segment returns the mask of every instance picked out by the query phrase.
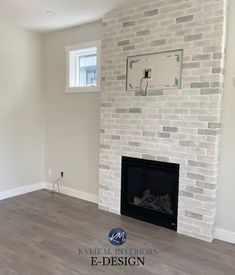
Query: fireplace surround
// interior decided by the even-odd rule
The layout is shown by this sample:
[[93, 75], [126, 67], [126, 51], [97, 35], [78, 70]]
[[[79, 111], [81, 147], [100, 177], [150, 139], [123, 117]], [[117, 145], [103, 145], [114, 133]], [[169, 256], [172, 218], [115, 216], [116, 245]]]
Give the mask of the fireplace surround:
[[[166, 1], [156, 0], [151, 3], [145, 4], [127, 9], [106, 14], [103, 19], [102, 50], [102, 81], [101, 104], [100, 160], [99, 175], [99, 208], [113, 213], [120, 214], [122, 156], [171, 163], [180, 164], [179, 182], [177, 232], [199, 239], [211, 242], [214, 237], [214, 233], [216, 217], [216, 201], [218, 177], [219, 152], [221, 125], [221, 107], [223, 92], [227, 18], [227, 0], [200, 1], [192, 0], [178, 0]], [[129, 56], [176, 50], [181, 48], [183, 52], [182, 84], [181, 89], [165, 89], [150, 91], [146, 97], [139, 96], [136, 92], [126, 91], [126, 63]], [[145, 195], [141, 194], [139, 198]]]
[[141, 220], [162, 226], [177, 231], [178, 202], [179, 167], [179, 164], [166, 163], [162, 162], [126, 157], [122, 157], [121, 197], [121, 214]]

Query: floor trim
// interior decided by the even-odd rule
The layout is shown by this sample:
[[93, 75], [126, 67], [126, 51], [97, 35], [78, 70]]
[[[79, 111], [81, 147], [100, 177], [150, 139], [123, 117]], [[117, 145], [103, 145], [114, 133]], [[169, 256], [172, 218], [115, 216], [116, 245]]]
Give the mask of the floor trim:
[[[90, 193], [85, 192], [68, 187], [62, 186], [60, 186], [61, 192], [63, 194], [73, 197], [83, 200], [87, 201], [98, 204], [98, 196], [95, 195]], [[52, 190], [52, 183], [44, 183], [44, 185], [43, 187], [48, 190]]]
[[37, 183], [35, 184], [29, 185], [15, 188], [0, 192], [0, 200], [2, 200], [13, 197], [29, 193], [40, 190], [42, 189], [43, 183]]
[[235, 244], [235, 232], [225, 230], [217, 228], [215, 230], [215, 238], [219, 240]]
[[[43, 189], [51, 190], [52, 188], [52, 184], [43, 182], [44, 183], [38, 183], [30, 185], [19, 187], [0, 192], [0, 201], [9, 198], [29, 193]], [[85, 192], [73, 189], [68, 187], [62, 186], [61, 187], [61, 193], [69, 196], [84, 200], [98, 204], [98, 196]]]

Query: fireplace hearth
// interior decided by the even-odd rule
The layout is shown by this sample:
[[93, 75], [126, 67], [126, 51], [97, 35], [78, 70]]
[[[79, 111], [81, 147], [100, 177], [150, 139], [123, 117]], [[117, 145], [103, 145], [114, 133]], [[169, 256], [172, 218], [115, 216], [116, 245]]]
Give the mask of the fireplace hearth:
[[165, 227], [177, 231], [178, 202], [179, 176], [179, 165], [177, 164], [160, 162], [156, 161], [132, 158], [128, 157], [122, 157], [121, 203], [121, 214], [124, 215], [151, 223]]

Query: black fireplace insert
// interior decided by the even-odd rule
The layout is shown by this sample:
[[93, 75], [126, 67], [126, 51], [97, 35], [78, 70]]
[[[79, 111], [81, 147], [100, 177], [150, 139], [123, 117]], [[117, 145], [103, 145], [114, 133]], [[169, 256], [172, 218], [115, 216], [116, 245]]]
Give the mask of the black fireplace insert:
[[122, 157], [122, 167], [121, 190], [121, 214], [124, 215], [151, 223], [165, 227], [177, 231], [178, 202], [179, 176], [179, 164], [169, 163], [126, 157]]

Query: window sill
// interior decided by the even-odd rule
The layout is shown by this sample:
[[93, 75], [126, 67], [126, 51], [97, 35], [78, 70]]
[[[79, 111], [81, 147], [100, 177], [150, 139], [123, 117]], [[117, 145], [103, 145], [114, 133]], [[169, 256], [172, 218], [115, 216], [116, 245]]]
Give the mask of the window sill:
[[68, 86], [65, 90], [65, 93], [70, 93], [74, 94], [79, 93], [92, 93], [99, 92], [102, 90], [98, 87], [82, 87], [68, 88]]

